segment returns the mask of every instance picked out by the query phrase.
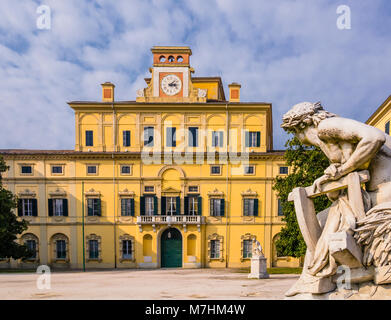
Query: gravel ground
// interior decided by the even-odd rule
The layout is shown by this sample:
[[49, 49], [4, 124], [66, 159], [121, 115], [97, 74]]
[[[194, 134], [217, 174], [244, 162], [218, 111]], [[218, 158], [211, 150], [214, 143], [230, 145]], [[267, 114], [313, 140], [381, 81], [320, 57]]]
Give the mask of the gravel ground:
[[272, 274], [269, 279], [247, 279], [247, 273], [237, 273], [231, 270], [219, 269], [169, 269], [147, 270], [138, 270], [89, 271], [84, 273], [79, 271], [69, 272], [55, 272], [51, 274], [51, 289], [37, 289], [38, 274], [32, 273], [0, 273], [0, 300], [17, 299], [117, 299], [148, 299], [155, 300], [176, 299], [219, 299], [223, 300], [238, 299], [284, 299], [284, 294], [300, 276], [295, 274]]

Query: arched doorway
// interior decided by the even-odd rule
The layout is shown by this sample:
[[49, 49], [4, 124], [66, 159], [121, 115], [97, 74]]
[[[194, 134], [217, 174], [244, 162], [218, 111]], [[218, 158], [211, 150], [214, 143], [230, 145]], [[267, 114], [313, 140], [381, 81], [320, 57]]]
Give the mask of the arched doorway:
[[182, 267], [182, 236], [178, 229], [174, 228], [169, 228], [163, 232], [161, 236], [161, 268], [169, 268]]

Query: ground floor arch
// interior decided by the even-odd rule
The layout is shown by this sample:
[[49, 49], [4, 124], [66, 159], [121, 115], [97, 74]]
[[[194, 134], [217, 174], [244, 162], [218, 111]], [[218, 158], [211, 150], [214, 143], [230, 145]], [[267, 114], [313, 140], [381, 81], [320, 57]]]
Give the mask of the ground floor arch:
[[160, 239], [161, 267], [164, 268], [178, 268], [182, 267], [183, 256], [182, 247], [183, 249], [182, 241], [183, 241], [181, 233], [178, 229], [174, 228], [167, 228], [162, 234]]

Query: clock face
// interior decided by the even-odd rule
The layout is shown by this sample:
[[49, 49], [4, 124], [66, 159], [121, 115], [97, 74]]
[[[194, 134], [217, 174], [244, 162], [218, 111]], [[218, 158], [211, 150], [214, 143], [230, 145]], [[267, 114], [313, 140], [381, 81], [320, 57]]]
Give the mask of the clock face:
[[166, 95], [172, 96], [175, 95], [180, 92], [182, 84], [182, 83], [179, 77], [175, 75], [171, 74], [164, 77], [161, 82], [161, 87], [163, 91]]

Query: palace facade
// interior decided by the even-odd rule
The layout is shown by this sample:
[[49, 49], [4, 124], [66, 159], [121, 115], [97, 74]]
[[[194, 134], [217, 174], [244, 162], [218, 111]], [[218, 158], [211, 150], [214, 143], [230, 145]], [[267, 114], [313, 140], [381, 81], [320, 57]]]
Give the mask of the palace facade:
[[75, 113], [75, 150], [0, 150], [10, 169], [5, 175], [3, 181], [6, 187], [18, 196], [18, 208], [14, 213], [29, 222], [29, 229], [21, 235], [19, 241], [28, 245], [34, 252], [30, 259], [23, 261], [2, 259], [0, 266], [7, 268], [31, 268], [44, 264], [54, 267], [73, 268], [155, 268], [166, 267], [205, 268], [246, 267], [250, 265], [252, 240], [256, 238], [261, 244], [269, 266], [298, 266], [298, 259], [276, 256], [275, 243], [283, 223], [278, 199], [272, 187], [275, 176], [288, 174], [289, 168], [284, 164], [283, 151], [273, 151], [272, 104], [264, 102], [241, 102], [240, 84], [230, 83], [227, 100], [220, 77], [193, 77], [194, 70], [190, 65], [190, 47], [152, 47], [151, 78], [146, 78], [146, 88], [138, 90], [136, 101], [115, 101], [115, 85], [108, 82], [102, 83], [102, 101], [73, 101], [68, 103]]

